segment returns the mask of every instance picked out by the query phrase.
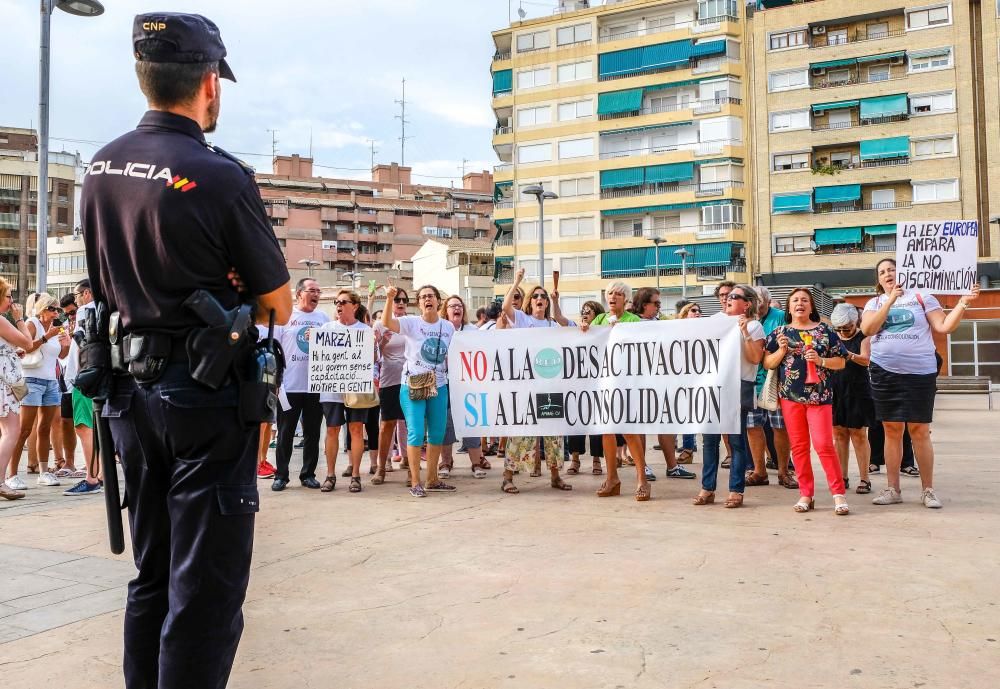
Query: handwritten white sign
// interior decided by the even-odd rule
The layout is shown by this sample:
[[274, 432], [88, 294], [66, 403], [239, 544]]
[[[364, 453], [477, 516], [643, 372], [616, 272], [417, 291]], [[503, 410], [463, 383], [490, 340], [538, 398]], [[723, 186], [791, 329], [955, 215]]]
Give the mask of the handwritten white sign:
[[368, 327], [352, 329], [333, 323], [320, 328], [311, 328], [309, 342], [309, 393], [371, 393], [374, 389], [374, 342], [372, 330]]
[[936, 294], [968, 294], [976, 282], [979, 224], [977, 220], [954, 220], [950, 221], [925, 221], [901, 222], [897, 224], [897, 267], [896, 280], [903, 288]]

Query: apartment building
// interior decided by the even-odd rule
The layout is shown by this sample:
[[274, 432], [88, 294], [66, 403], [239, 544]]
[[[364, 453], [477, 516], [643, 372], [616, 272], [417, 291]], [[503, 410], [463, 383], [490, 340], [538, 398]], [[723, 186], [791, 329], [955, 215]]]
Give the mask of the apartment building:
[[750, 254], [754, 275], [765, 285], [816, 284], [836, 293], [871, 290], [875, 262], [896, 253], [896, 222], [911, 220], [980, 219], [980, 274], [997, 280], [998, 235], [989, 219], [1000, 211], [990, 172], [997, 173], [1000, 110], [996, 16], [1000, 3], [989, 3], [989, 21], [978, 15], [988, 4], [940, 0], [867, 0], [863, 3], [846, 0], [760, 0], [748, 21], [748, 115], [752, 129], [750, 152], [754, 239]]
[[314, 176], [312, 159], [294, 155], [275, 157], [272, 173], [258, 173], [257, 178], [266, 209], [294, 280], [312, 275], [323, 285], [349, 284], [366, 285], [372, 279], [383, 285], [388, 277], [407, 286], [412, 278], [411, 259], [428, 238], [479, 240], [488, 248], [492, 233], [493, 177], [488, 171], [465, 174], [462, 188], [413, 184], [410, 168], [392, 164], [374, 166], [371, 181]]
[[81, 232], [66, 235], [50, 236], [47, 241], [48, 270], [47, 291], [54, 296], [59, 297], [72, 292], [76, 284], [81, 280], [88, 278], [85, 246]]
[[[38, 176], [38, 139], [36, 130], [0, 126], [0, 275], [14, 287], [15, 297], [22, 302], [27, 292], [35, 290], [36, 283]], [[78, 154], [63, 152], [50, 152], [48, 188], [49, 210], [49, 232], [54, 236], [67, 235], [74, 230], [76, 211], [76, 188], [84, 167]]]
[[[503, 293], [517, 267], [524, 267], [530, 281], [559, 270], [564, 313], [575, 314], [584, 300], [599, 298], [608, 279], [623, 278], [634, 287], [659, 285], [669, 296], [680, 295], [683, 281], [694, 294], [723, 278], [747, 280], [746, 165], [743, 44], [744, 8], [738, 0], [623, 0], [590, 7], [589, 3], [564, 0], [552, 16], [516, 22], [493, 33], [493, 107], [497, 122], [492, 143], [501, 163], [495, 168], [496, 292]], [[539, 184], [559, 197], [544, 203], [544, 266], [539, 265], [539, 206], [535, 197], [523, 193], [526, 186]]]

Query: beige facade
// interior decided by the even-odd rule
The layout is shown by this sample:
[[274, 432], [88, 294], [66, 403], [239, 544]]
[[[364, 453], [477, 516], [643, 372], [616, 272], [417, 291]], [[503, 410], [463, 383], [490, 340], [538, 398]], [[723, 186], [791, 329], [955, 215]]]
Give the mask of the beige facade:
[[487, 240], [436, 239], [427, 241], [412, 257], [413, 283], [416, 289], [425, 284], [434, 284], [445, 297], [455, 295], [462, 298], [468, 311], [467, 316], [474, 321], [476, 309], [488, 305], [493, 299], [494, 256], [490, 244]]
[[[742, 37], [744, 21], [742, 4], [733, 0], [625, 0], [588, 8], [585, 3], [563, 2], [552, 16], [518, 22], [494, 32], [493, 109], [498, 121], [492, 142], [501, 162], [495, 169], [497, 293], [505, 291], [517, 266], [525, 267], [529, 281], [558, 270], [564, 311], [574, 315], [585, 300], [600, 298], [609, 279], [622, 278], [634, 287], [660, 285], [667, 294], [665, 309], [671, 306], [686, 278], [689, 294], [700, 293], [725, 277], [746, 280], [746, 227], [744, 72]], [[545, 203], [544, 266], [539, 266], [538, 201], [522, 189], [537, 183], [560, 197]], [[684, 267], [675, 252], [683, 247], [690, 255]]]
[[[997, 62], [996, 7], [990, 7], [989, 31], [977, 20], [978, 3], [886, 0], [821, 0], [797, 3], [762, 0], [748, 23], [749, 117], [752, 129], [751, 142], [754, 240], [751, 255], [754, 275], [765, 284], [820, 284], [833, 291], [871, 289], [872, 269], [879, 258], [895, 255], [895, 223], [910, 220], [979, 219], [984, 232], [980, 248], [982, 273], [996, 279], [997, 227], [990, 224], [989, 168], [997, 162]], [[984, 54], [992, 71], [992, 79], [982, 80]]]

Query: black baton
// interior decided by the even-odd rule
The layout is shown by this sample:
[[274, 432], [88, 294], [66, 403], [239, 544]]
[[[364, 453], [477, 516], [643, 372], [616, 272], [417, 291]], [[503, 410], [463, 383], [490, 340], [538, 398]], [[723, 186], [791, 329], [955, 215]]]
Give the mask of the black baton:
[[100, 458], [104, 479], [104, 493], [110, 549], [115, 554], [121, 554], [125, 548], [122, 515], [123, 507], [121, 503], [115, 454], [108, 420], [102, 414], [103, 403], [94, 401], [94, 419], [97, 432], [94, 441], [94, 453]]

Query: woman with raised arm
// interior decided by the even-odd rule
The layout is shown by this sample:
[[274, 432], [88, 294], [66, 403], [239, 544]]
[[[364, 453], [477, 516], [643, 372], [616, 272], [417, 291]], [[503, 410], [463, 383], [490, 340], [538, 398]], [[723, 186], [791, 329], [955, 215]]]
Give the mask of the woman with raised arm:
[[862, 318], [861, 330], [871, 338], [870, 375], [876, 416], [884, 426], [887, 485], [872, 502], [877, 505], [888, 505], [902, 502], [899, 480], [904, 429], [908, 429], [919, 468], [922, 487], [921, 501], [926, 508], [943, 507], [933, 488], [934, 451], [930, 436], [938, 369], [933, 334], [949, 335], [957, 329], [969, 304], [979, 297], [979, 286], [975, 285], [970, 294], [961, 297], [956, 307], [946, 317], [936, 297], [904, 289], [896, 282], [896, 261], [884, 258], [876, 264], [877, 296], [866, 304]]
[[[455, 487], [441, 481], [438, 476], [438, 465], [447, 422], [448, 386], [447, 352], [455, 330], [452, 324], [439, 316], [441, 298], [439, 290], [431, 285], [424, 285], [417, 290], [418, 315], [393, 316], [393, 309], [386, 308], [382, 315], [382, 325], [387, 329], [402, 336], [404, 340], [404, 364], [400, 400], [408, 428], [406, 449], [410, 472], [410, 494], [415, 497], [426, 497], [426, 491], [445, 492], [454, 491]], [[424, 439], [425, 427], [427, 436], [427, 483], [422, 485], [420, 478], [421, 447]], [[396, 286], [389, 286], [386, 299], [392, 301], [400, 291]]]

